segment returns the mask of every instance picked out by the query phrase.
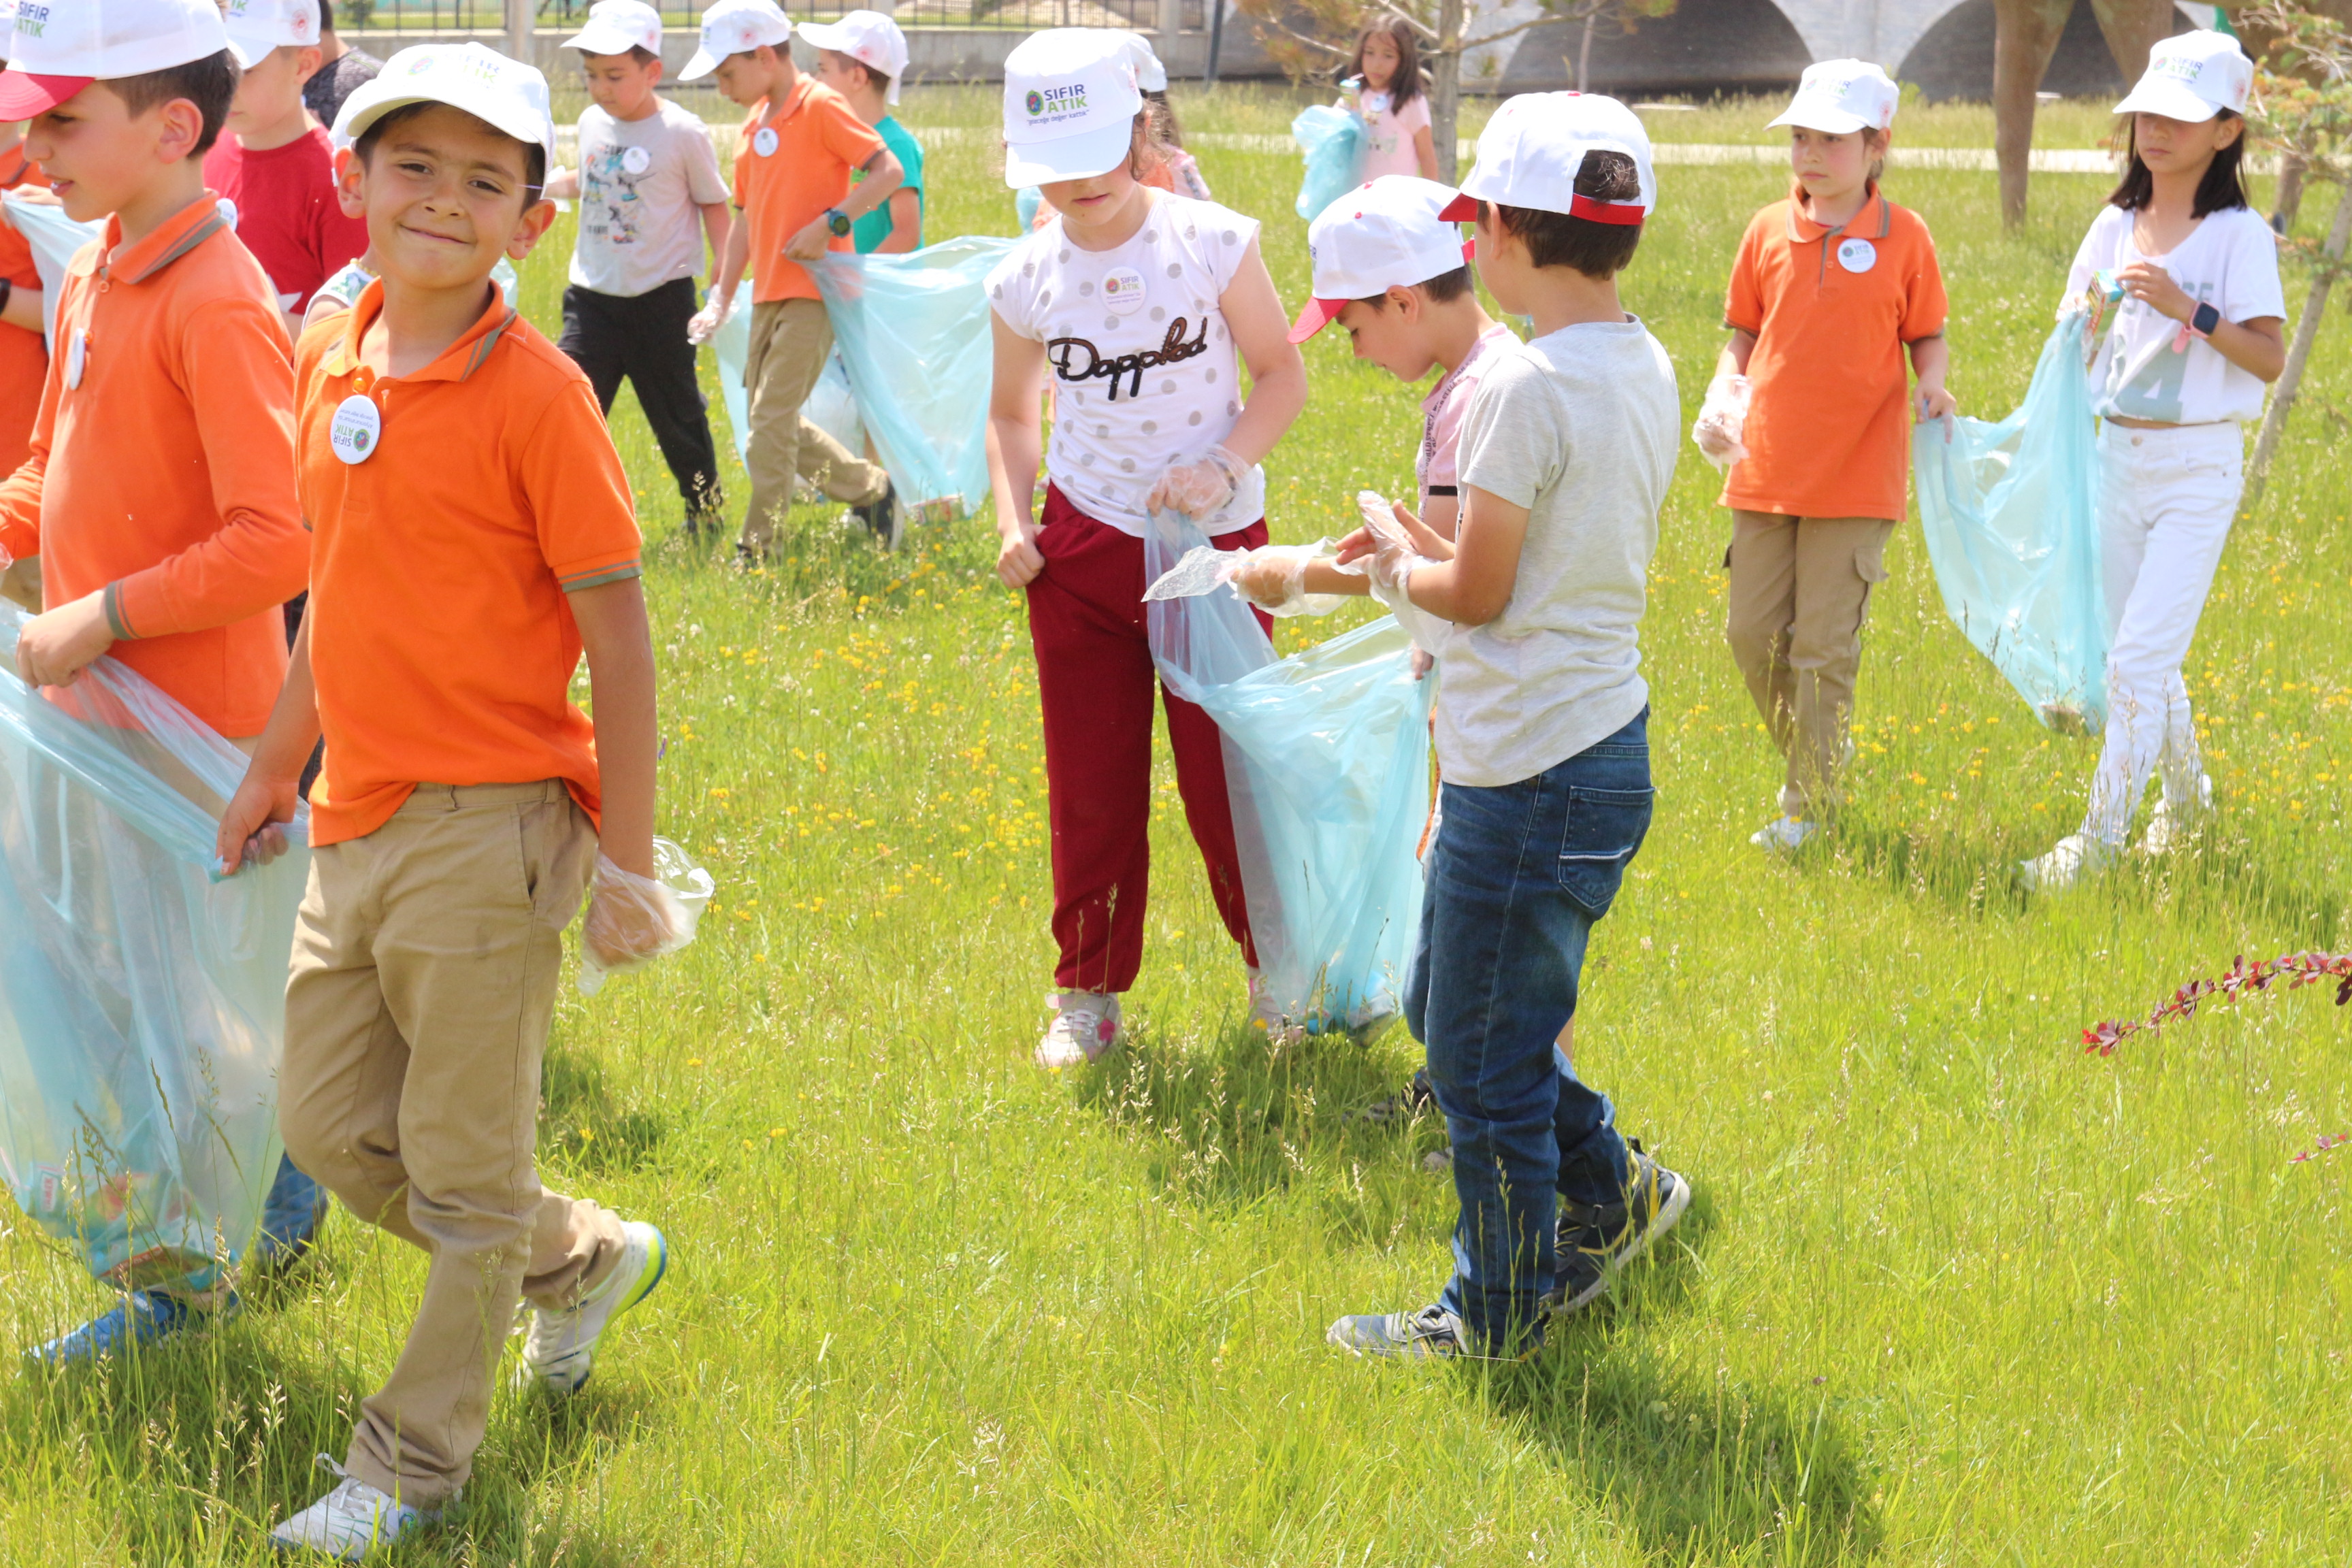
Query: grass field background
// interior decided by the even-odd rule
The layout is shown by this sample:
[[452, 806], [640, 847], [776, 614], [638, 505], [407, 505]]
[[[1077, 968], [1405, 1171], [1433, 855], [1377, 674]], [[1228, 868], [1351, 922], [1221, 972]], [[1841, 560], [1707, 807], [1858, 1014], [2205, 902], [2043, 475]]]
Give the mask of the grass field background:
[[[1664, 513], [1644, 638], [1659, 801], [1656, 824], [1591, 952], [1577, 1060], [1699, 1197], [1675, 1238], [1525, 1369], [1403, 1370], [1348, 1362], [1320, 1342], [1334, 1315], [1422, 1305], [1444, 1279], [1451, 1181], [1422, 1166], [1444, 1131], [1350, 1120], [1412, 1068], [1410, 1039], [1273, 1047], [1244, 1026], [1241, 966], [1217, 925], [1162, 756], [1149, 942], [1129, 1048], [1092, 1069], [1050, 1077], [1029, 1064], [1050, 976], [1047, 852], [1034, 675], [1020, 602], [995, 584], [984, 521], [924, 531], [886, 557], [806, 508], [775, 571], [745, 578], [680, 538], [680, 505], [627, 394], [613, 423], [642, 501], [667, 742], [661, 824], [713, 868], [721, 892], [691, 951], [559, 1011], [540, 1142], [548, 1181], [664, 1226], [675, 1248], [667, 1282], [608, 1339], [593, 1385], [562, 1409], [503, 1394], [463, 1509], [393, 1561], [408, 1563], [749, 1564], [2257, 1563], [2343, 1560], [2352, 1522], [2346, 1207], [2352, 1152], [2295, 1162], [2320, 1135], [2352, 1131], [2345, 1018], [2318, 990], [2246, 1001], [2088, 1058], [2076, 1036], [2244, 952], [2352, 944], [2344, 776], [2352, 761], [2346, 329], [2331, 321], [2270, 494], [2238, 527], [2189, 668], [2223, 810], [2198, 853], [2127, 868], [2065, 900], [2021, 902], [2005, 873], [2074, 825], [2095, 750], [2045, 732], [1946, 620], [1914, 528], [1898, 533], [1867, 635], [1851, 816], [1837, 841], [1791, 867], [1750, 849], [1779, 773], [1721, 640], [1725, 521], [1713, 470], [1686, 450]], [[260, 1529], [328, 1484], [311, 1468], [396, 1353], [422, 1271], [418, 1258], [338, 1213], [316, 1265], [219, 1331], [108, 1370], [0, 1373], [0, 1562], [44, 1565], [263, 1563]], [[2038, 175], [2028, 225], [2005, 234], [1990, 174], [1898, 173], [1889, 191], [1931, 223], [1952, 293], [1953, 388], [1969, 413], [2003, 414], [2019, 399], [2100, 181]], [[1276, 539], [1340, 531], [1359, 487], [1407, 489], [1419, 397], [1323, 335], [1309, 345], [1310, 408], [1267, 465]], [[1723, 276], [1747, 216], [1782, 189], [1771, 170], [1674, 168], [1623, 295], [1671, 350], [1692, 413], [1717, 349]], [[0, 1251], [0, 1348], [37, 1342], [106, 1305], [101, 1292], [11, 1212]], [[1203, 152], [1220, 198], [1255, 215], [1286, 301], [1307, 283], [1295, 158]], [[932, 152], [929, 234], [1011, 232], [1012, 205], [978, 137]], [[1279, 130], [1294, 100], [1234, 88], [1179, 100], [1195, 131]], [[570, 219], [524, 270], [530, 314], [553, 331]], [[992, 94], [909, 93], [911, 125], [985, 124]], [[1915, 144], [1988, 144], [1982, 110], [1937, 110]], [[1677, 116], [1718, 141], [1770, 118], [1754, 104]], [[2043, 121], [2087, 146], [2105, 118], [2079, 105]], [[1283, 628], [1286, 647], [1325, 637], [1360, 612]]]

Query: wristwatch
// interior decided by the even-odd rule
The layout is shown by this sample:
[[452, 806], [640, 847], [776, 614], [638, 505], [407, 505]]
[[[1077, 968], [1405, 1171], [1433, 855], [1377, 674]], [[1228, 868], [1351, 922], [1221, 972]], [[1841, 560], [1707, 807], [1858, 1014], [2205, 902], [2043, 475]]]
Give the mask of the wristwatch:
[[2210, 334], [2221, 322], [2222, 318], [2218, 309], [2210, 302], [2200, 302], [2195, 309], [2188, 323], [2189, 330], [2199, 338], [2210, 339]]
[[852, 220], [839, 208], [828, 208], [823, 216], [830, 232], [837, 237], [847, 237], [852, 231]]

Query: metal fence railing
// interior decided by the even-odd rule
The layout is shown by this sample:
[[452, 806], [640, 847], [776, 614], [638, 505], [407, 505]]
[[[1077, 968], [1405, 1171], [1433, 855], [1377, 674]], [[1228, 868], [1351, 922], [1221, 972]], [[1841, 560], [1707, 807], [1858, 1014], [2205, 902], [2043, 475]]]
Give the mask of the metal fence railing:
[[[1027, 30], [1050, 26], [1118, 26], [1150, 30], [1159, 27], [1161, 0], [898, 0], [895, 14], [902, 27], [976, 27]], [[374, 34], [501, 30], [507, 23], [504, 0], [333, 0], [339, 29], [358, 39]], [[539, 25], [545, 27], [571, 26], [585, 15], [590, 0], [536, 0]], [[858, 7], [867, 0], [796, 0], [786, 8], [796, 19], [828, 20]], [[685, 30], [699, 26], [700, 5], [658, 4], [666, 26]], [[1199, 30], [1206, 26], [1206, 0], [1181, 0], [1183, 29]]]

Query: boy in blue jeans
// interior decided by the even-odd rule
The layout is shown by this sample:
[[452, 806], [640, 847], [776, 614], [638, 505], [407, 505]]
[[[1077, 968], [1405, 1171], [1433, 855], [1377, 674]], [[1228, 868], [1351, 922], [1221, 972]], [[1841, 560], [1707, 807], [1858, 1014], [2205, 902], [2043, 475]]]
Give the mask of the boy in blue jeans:
[[1473, 395], [1459, 443], [1462, 522], [1450, 542], [1406, 515], [1399, 527], [1352, 535], [1342, 556], [1370, 556], [1374, 588], [1437, 657], [1441, 821], [1427, 854], [1423, 929], [1406, 985], [1405, 1008], [1448, 1125], [1458, 1201], [1454, 1276], [1438, 1301], [1419, 1311], [1341, 1317], [1326, 1337], [1352, 1353], [1411, 1358], [1527, 1355], [1540, 1346], [1546, 1314], [1578, 1310], [1680, 1218], [1689, 1186], [1619, 1136], [1608, 1100], [1581, 1082], [1555, 1042], [1576, 1010], [1584, 951], [1649, 827], [1653, 802], [1638, 639], [1647, 574], [1680, 433], [1675, 378], [1664, 350], [1619, 303], [1613, 278], [1631, 259], [1656, 194], [1647, 138], [1633, 113], [1611, 99], [1554, 92], [1508, 100], [1482, 135], [1478, 162], [1448, 220], [1475, 219], [1479, 274], [1505, 311], [1533, 318], [1532, 340], [1496, 356]]

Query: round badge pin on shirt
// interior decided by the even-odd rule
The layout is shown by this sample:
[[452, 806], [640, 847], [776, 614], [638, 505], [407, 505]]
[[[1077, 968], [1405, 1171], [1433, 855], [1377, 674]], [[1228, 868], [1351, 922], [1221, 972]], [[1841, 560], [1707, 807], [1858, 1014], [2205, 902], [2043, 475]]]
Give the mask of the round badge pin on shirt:
[[752, 141], [753, 151], [758, 156], [765, 157], [773, 155], [778, 146], [778, 134], [772, 126], [762, 126], [756, 132]]
[[343, 400], [330, 421], [330, 445], [335, 456], [346, 465], [358, 465], [373, 456], [380, 444], [383, 423], [381, 412], [371, 399], [356, 393]]
[[1837, 251], [1837, 258], [1842, 267], [1850, 273], [1858, 274], [1867, 273], [1874, 267], [1877, 258], [1874, 246], [1869, 240], [1859, 238], [1848, 238], [1842, 241]]
[[632, 145], [624, 150], [621, 156], [621, 166], [625, 173], [634, 175], [641, 175], [650, 168], [651, 159], [649, 151], [644, 146]]

